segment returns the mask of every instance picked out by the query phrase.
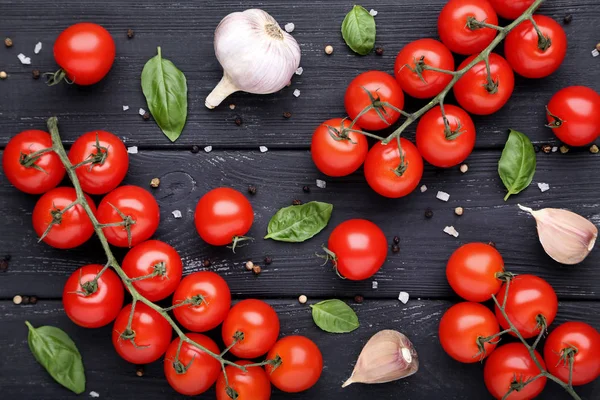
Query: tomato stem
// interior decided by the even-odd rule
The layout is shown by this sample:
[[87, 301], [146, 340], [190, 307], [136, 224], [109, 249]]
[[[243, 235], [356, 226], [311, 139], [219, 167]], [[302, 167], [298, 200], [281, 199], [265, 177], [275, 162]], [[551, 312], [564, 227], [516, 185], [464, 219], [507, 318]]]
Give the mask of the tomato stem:
[[561, 119], [561, 118], [554, 114], [549, 110], [548, 106], [546, 106], [546, 111], [547, 115], [551, 117], [553, 121], [545, 125], [547, 127], [553, 129], [561, 127], [565, 121]]
[[532, 16], [529, 16], [529, 20], [532, 24], [538, 36], [538, 48], [544, 53], [547, 49], [551, 47], [552, 42], [550, 38], [549, 37], [544, 35]]
[[483, 21], [478, 21], [475, 17], [471, 16], [470, 15], [467, 19], [466, 27], [470, 29], [471, 30], [475, 30], [483, 28], [488, 28], [496, 30], [500, 32], [504, 30], [506, 28], [495, 25], [486, 23], [484, 19]]

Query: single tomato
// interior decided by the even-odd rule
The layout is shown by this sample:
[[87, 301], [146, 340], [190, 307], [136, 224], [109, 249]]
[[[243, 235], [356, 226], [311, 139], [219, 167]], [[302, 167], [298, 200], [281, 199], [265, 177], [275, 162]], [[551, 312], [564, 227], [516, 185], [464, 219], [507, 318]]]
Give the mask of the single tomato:
[[472, 20], [498, 26], [498, 20], [497, 15], [490, 3], [486, 0], [449, 0], [440, 13], [438, 20], [438, 33], [442, 42], [453, 52], [464, 55], [469, 55], [481, 52], [492, 42], [498, 32], [494, 29], [485, 27], [477, 27]]
[[317, 345], [309, 339], [303, 336], [288, 336], [281, 339], [272, 347], [267, 356], [267, 360], [275, 360], [278, 366], [276, 367], [268, 363], [265, 368], [271, 382], [276, 387], [284, 392], [293, 393], [300, 392], [308, 389], [316, 384], [321, 374], [323, 367], [323, 360], [322, 355]]
[[[219, 377], [216, 384], [216, 400], [230, 400], [234, 398], [238, 400], [269, 400], [271, 397], [271, 385], [268, 377], [264, 369], [258, 366], [249, 367], [245, 373], [241, 369], [231, 366], [226, 366], [225, 371], [228, 377], [229, 387], [228, 389], [223, 372]], [[242, 360], [235, 363], [244, 366], [251, 364], [250, 361]]]
[[520, 16], [533, 4], [535, 0], [488, 0], [498, 15], [506, 19], [512, 20], [516, 19]]
[[584, 146], [596, 140], [600, 135], [600, 94], [590, 88], [583, 86], [571, 86], [558, 91], [551, 99], [547, 106], [547, 118], [549, 123], [547, 126], [551, 128], [556, 136], [563, 142], [571, 146]]

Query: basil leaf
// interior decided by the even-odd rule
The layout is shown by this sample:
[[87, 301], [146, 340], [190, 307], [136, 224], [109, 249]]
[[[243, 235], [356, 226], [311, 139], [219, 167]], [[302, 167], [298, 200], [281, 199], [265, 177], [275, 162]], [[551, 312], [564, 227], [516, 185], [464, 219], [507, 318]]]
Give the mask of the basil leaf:
[[328, 203], [314, 201], [301, 205], [291, 206], [280, 209], [271, 219], [268, 224], [267, 235], [263, 238], [286, 242], [302, 242], [311, 238], [317, 234], [327, 226], [333, 209], [333, 205]]
[[29, 347], [35, 358], [48, 372], [58, 383], [77, 394], [82, 394], [85, 390], [85, 386], [86, 380], [81, 356], [75, 344], [64, 331], [58, 328], [50, 326], [43, 326], [35, 329], [27, 320], [25, 323], [29, 329], [28, 338]]
[[373, 49], [376, 35], [376, 26], [374, 17], [363, 7], [356, 4], [351, 11], [346, 16], [342, 24], [342, 35], [347, 45], [355, 52], [361, 55], [366, 55]]
[[347, 333], [359, 328], [359, 323], [357, 315], [355, 313], [347, 304], [340, 300], [333, 299], [323, 301], [311, 306], [313, 319], [317, 326], [326, 332], [335, 333]]
[[517, 194], [529, 186], [532, 181], [536, 167], [536, 156], [534, 148], [531, 142], [526, 135], [517, 131], [511, 129], [505, 146], [498, 164], [498, 172], [500, 177], [508, 192], [504, 199], [506, 201], [510, 195]]
[[149, 60], [144, 66], [141, 77], [141, 86], [150, 111], [156, 122], [166, 136], [173, 142], [180, 136], [186, 122], [187, 114], [187, 85], [185, 76], [171, 61], [162, 58], [160, 46], [158, 48], [158, 54]]

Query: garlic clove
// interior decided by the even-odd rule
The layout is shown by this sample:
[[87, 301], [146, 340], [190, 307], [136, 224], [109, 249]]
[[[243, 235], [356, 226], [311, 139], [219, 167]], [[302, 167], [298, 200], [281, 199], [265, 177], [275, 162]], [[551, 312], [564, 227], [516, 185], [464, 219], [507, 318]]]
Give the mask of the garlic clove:
[[417, 372], [419, 365], [418, 357], [417, 353], [409, 339], [402, 333], [392, 330], [383, 330], [374, 335], [363, 347], [351, 376], [341, 387], [345, 387], [353, 383], [377, 384], [389, 382], [407, 377]]
[[567, 210], [561, 209], [547, 208], [534, 211], [530, 208], [518, 205], [520, 209], [529, 213], [536, 219], [539, 240], [545, 251], [551, 258], [560, 263], [568, 265], [578, 264], [584, 260], [593, 248], [598, 234], [598, 229], [592, 222], [577, 214]]

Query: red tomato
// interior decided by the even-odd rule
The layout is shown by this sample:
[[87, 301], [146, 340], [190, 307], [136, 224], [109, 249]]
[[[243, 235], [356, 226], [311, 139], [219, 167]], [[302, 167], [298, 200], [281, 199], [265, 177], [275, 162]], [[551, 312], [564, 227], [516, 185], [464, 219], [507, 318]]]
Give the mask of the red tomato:
[[454, 71], [454, 59], [449, 49], [440, 42], [436, 40], [427, 38], [414, 41], [406, 45], [397, 55], [394, 69], [396, 78], [402, 90], [412, 97], [419, 98], [429, 98], [434, 97], [440, 93], [449, 83], [452, 79], [452, 75], [428, 70], [421, 71], [422, 80], [415, 71], [419, 70], [418, 62], [422, 57], [424, 63], [428, 66], [440, 69]]
[[[125, 222], [125, 225], [104, 227], [103, 231], [109, 243], [115, 246], [122, 247], [132, 247], [150, 238], [155, 232], [158, 227], [160, 219], [160, 214], [159, 207], [154, 197], [146, 190], [138, 186], [126, 185], [117, 188], [106, 195], [99, 204], [97, 217], [100, 224], [111, 224]], [[131, 234], [129, 239], [126, 227], [129, 227]], [[122, 216], [125, 215], [125, 221]]]
[[225, 280], [215, 273], [208, 271], [201, 271], [190, 274], [183, 279], [175, 291], [173, 298], [173, 306], [187, 301], [191, 304], [184, 305], [173, 309], [174, 316], [186, 329], [198, 332], [204, 332], [215, 328], [225, 319], [229, 312], [231, 303], [231, 297], [230, 290]]
[[416, 146], [406, 139], [401, 138], [400, 141], [404, 158], [402, 167], [400, 153], [395, 141], [387, 145], [379, 143], [375, 144], [368, 153], [364, 166], [364, 171], [367, 182], [372, 189], [383, 196], [391, 198], [399, 198], [410, 194], [418, 185], [421, 179], [423, 172], [423, 161], [421, 156], [418, 151]]
[[451, 167], [459, 164], [465, 160], [471, 153], [475, 145], [476, 135], [475, 127], [471, 118], [465, 111], [458, 107], [451, 105], [445, 105], [444, 109], [449, 126], [449, 131], [446, 132], [446, 128], [440, 106], [435, 107], [422, 116], [417, 126], [416, 137], [417, 148], [424, 159], [434, 166], [445, 168]]
[[230, 350], [233, 355], [244, 358], [255, 358], [261, 356], [271, 349], [277, 340], [279, 333], [280, 326], [279, 319], [276, 312], [270, 305], [263, 301], [251, 299], [247, 299], [239, 302], [231, 308], [222, 326], [222, 336], [225, 346], [229, 346], [235, 341], [234, 337], [238, 332], [243, 334], [243, 338], [238, 341]]
[[[453, 89], [456, 99], [462, 108], [473, 114], [482, 115], [492, 114], [502, 108], [511, 96], [514, 88], [514, 74], [508, 62], [504, 58], [492, 52], [489, 56], [489, 61], [492, 80], [497, 91], [487, 87], [488, 81], [486, 66], [484, 61], [479, 62], [459, 79]], [[476, 56], [472, 56], [464, 60], [458, 68], [460, 70], [469, 64]]]
[[[169, 346], [172, 335], [172, 327], [159, 313], [143, 303], [137, 302], [135, 308], [131, 328], [131, 332], [127, 332], [127, 326], [131, 311], [132, 304], [126, 305], [118, 315], [113, 327], [112, 336], [112, 342], [117, 352], [122, 358], [131, 363], [138, 364], [146, 364], [157, 360], [163, 355]], [[133, 339], [125, 339], [122, 335], [131, 335]]]
[[550, 39], [551, 45], [544, 49], [540, 47], [539, 37], [531, 21], [527, 20], [523, 22], [508, 34], [505, 40], [505, 51], [506, 59], [509, 63], [516, 73], [527, 78], [542, 78], [548, 76], [557, 70], [565, 58], [567, 49], [567, 38], [563, 29], [554, 19], [541, 15], [534, 15], [533, 18], [541, 31], [545, 37]]
[[132, 248], [125, 257], [122, 264], [122, 268], [129, 278], [133, 279], [154, 274], [154, 276], [131, 282], [137, 291], [149, 300], [155, 302], [163, 299], [173, 293], [178, 286], [182, 276], [182, 262], [180, 257], [176, 250], [166, 243], [156, 240], [151, 240], [141, 243]]
[[341, 223], [332, 232], [328, 241], [328, 251], [334, 254], [333, 264], [339, 275], [350, 280], [363, 280], [368, 278], [375, 274], [381, 267], [385, 261], [387, 256], [387, 240], [382, 230], [375, 224], [367, 220], [361, 219], [352, 219]]
[[121, 280], [117, 274], [110, 269], [105, 270], [96, 281], [97, 274], [103, 269], [103, 265], [91, 264], [82, 267], [75, 271], [68, 279], [64, 287], [62, 296], [65, 313], [77, 325], [88, 328], [96, 328], [104, 326], [111, 322], [117, 317], [123, 305], [124, 291]]
[[210, 191], [201, 198], [198, 203], [195, 212], [195, 222], [196, 228], [201, 238], [210, 245], [219, 246], [227, 245], [246, 234], [252, 225], [254, 219], [254, 215], [252, 207], [250, 203], [238, 190], [222, 187]]
[[551, 99], [547, 107], [548, 113], [547, 117], [549, 124], [548, 126], [552, 128], [555, 135], [563, 142], [571, 146], [582, 146], [590, 143], [597, 139], [600, 134], [600, 95], [594, 90], [584, 86], [571, 86], [558, 91]]
[[[233, 396], [238, 400], [269, 400], [271, 397], [271, 385], [268, 377], [264, 369], [260, 367], [249, 367], [245, 373], [238, 368], [228, 365], [225, 369], [228, 379], [230, 387], [238, 397]], [[216, 400], [230, 400], [234, 397], [228, 395], [224, 374], [220, 374], [216, 384]], [[243, 360], [235, 363], [244, 366], [252, 363], [249, 361]]]
[[3, 153], [3, 169], [6, 176], [10, 183], [20, 190], [30, 194], [39, 194], [44, 193], [58, 185], [64, 177], [66, 171], [57, 154], [53, 152], [48, 152], [31, 156], [31, 154], [42, 150], [52, 148], [52, 143], [51, 136], [46, 132], [38, 130], [26, 130], [14, 136], [8, 143]]
[[280, 365], [275, 368], [270, 364], [267, 364], [265, 368], [271, 382], [275, 386], [284, 392], [293, 393], [304, 391], [315, 385], [321, 374], [323, 367], [323, 361], [321, 352], [315, 343], [309, 339], [303, 336], [288, 336], [279, 340], [272, 348], [267, 355], [267, 359], [272, 360], [280, 359]]
[[[530, 338], [539, 334], [540, 330], [537, 319], [539, 315], [545, 317], [547, 327], [551, 325], [556, 315], [558, 307], [558, 302], [556, 294], [553, 288], [544, 279], [531, 275], [520, 275], [511, 280], [505, 310], [510, 320], [520, 332], [524, 338]], [[509, 325], [496, 305], [496, 316], [500, 324], [503, 329], [508, 329]], [[497, 299], [500, 304], [503, 304], [505, 293], [505, 283], [498, 293]]]
[[101, 26], [93, 23], [77, 23], [64, 30], [58, 37], [54, 45], [54, 56], [57, 63], [65, 73], [69, 80], [79, 85], [90, 85], [98, 82], [110, 71], [115, 58], [115, 43], [109, 32]]
[[[218, 377], [221, 370], [221, 365], [218, 360], [204, 351], [186, 342], [182, 344], [178, 359], [177, 356], [177, 350], [180, 343], [180, 338], [176, 338], [168, 347], [165, 357], [164, 364], [164, 370], [167, 380], [171, 387], [181, 394], [191, 396], [198, 395], [205, 392], [214, 384]], [[202, 346], [208, 350], [216, 354], [220, 353], [218, 346], [213, 340], [204, 335], [196, 333], [187, 333], [189, 339]]]
[[567, 322], [558, 327], [547, 337], [544, 348], [544, 358], [549, 372], [568, 384], [569, 376], [569, 367], [568, 358], [561, 358], [567, 355], [564, 351], [575, 350], [572, 381], [573, 385], [583, 385], [592, 382], [600, 376], [600, 333], [590, 325], [582, 322]]
[[400, 118], [400, 113], [380, 103], [388, 103], [398, 109], [402, 109], [404, 105], [404, 95], [401, 88], [393, 77], [385, 72], [377, 71], [368, 71], [357, 76], [349, 85], [345, 93], [344, 102], [346, 111], [351, 119], [355, 120], [358, 115], [367, 107], [372, 105], [376, 107], [384, 118], [380, 117], [375, 109], [371, 109], [359, 118], [356, 123], [366, 130], [381, 130], [395, 123]]
[[478, 28], [472, 29], [468, 27], [468, 18], [471, 17], [480, 22], [484, 22], [494, 25], [498, 25], [498, 19], [496, 13], [487, 0], [450, 0], [443, 8], [438, 18], [438, 33], [442, 42], [452, 51], [459, 54], [468, 55], [478, 53], [485, 49], [495, 38], [497, 31], [491, 28]]
[[456, 360], [463, 363], [474, 363], [482, 360], [495, 350], [496, 346], [495, 341], [483, 343], [485, 352], [481, 352], [478, 343], [478, 339], [492, 336], [500, 332], [498, 323], [492, 311], [486, 307], [480, 304], [471, 302], [463, 302], [450, 307], [441, 318], [439, 328], [439, 334], [440, 342], [445, 352], [450, 356]]
[[76, 165], [86, 161], [93, 161], [93, 162], [82, 165], [76, 169], [77, 176], [82, 188], [86, 193], [93, 194], [104, 194], [116, 188], [121, 182], [127, 173], [129, 162], [127, 151], [122, 141], [116, 136], [111, 133], [104, 131], [96, 131], [86, 133], [77, 139], [73, 144], [69, 152], [69, 158], [72, 164]]
[[[49, 191], [39, 198], [34, 208], [32, 216], [33, 223], [33, 227], [40, 238], [48, 229], [50, 225], [52, 225], [45, 237], [42, 240], [49, 245], [56, 248], [64, 249], [68, 249], [76, 247], [86, 242], [94, 234], [94, 227], [84, 209], [81, 205], [76, 205], [69, 209], [60, 216], [58, 211], [61, 211], [74, 202], [77, 198], [75, 189], [67, 187], [58, 187]], [[86, 200], [94, 214], [96, 213], [96, 208], [92, 200], [89, 196], [85, 195]]]
[[513, 20], [518, 18], [528, 8], [532, 5], [535, 0], [488, 0], [491, 4], [495, 10], [498, 15], [506, 19]]
[[504, 262], [502, 257], [498, 251], [493, 247], [487, 244], [474, 242], [466, 244], [458, 248], [451, 256], [448, 261], [446, 269], [446, 275], [449, 283], [453, 290], [461, 297], [468, 301], [477, 302], [483, 302], [491, 299], [491, 296], [497, 294], [503, 282], [496, 277], [504, 272]]
[[[504, 397], [509, 390], [512, 382], [524, 382], [536, 376], [541, 372], [534, 362], [525, 346], [521, 343], [510, 343], [499, 347], [493, 352], [487, 360], [484, 367], [484, 379], [486, 386], [491, 394], [497, 399], [516, 400], [528, 400], [537, 397], [542, 391], [546, 384], [546, 377], [541, 377], [528, 384], [519, 391], [514, 391], [506, 397]], [[538, 352], [534, 352], [542, 367], [545, 367], [544, 361]]]
[[[336, 118], [326, 121], [315, 130], [312, 137], [311, 148], [312, 159], [319, 170], [326, 175], [334, 177], [346, 176], [357, 170], [363, 164], [368, 152], [368, 143], [365, 136], [358, 133], [345, 131], [345, 128], [349, 128], [352, 122], [347, 119]], [[355, 125], [351, 128], [357, 130], [361, 130], [361, 126]]]

